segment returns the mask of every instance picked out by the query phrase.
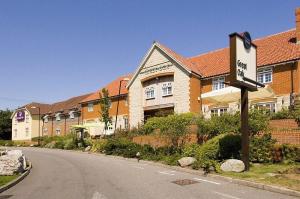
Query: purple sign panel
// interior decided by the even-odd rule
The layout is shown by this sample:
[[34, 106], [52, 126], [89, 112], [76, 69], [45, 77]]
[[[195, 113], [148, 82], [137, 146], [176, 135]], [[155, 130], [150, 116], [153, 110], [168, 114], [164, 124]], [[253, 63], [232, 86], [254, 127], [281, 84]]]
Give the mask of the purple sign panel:
[[25, 120], [25, 112], [23, 111], [18, 111], [17, 114], [16, 118], [18, 122], [20, 122]]

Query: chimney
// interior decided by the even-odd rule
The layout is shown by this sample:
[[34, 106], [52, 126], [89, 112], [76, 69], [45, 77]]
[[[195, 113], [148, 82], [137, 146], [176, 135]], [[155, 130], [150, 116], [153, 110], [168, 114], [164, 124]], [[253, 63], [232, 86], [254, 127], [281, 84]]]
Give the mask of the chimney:
[[296, 18], [296, 36], [297, 44], [300, 44], [300, 7], [296, 8], [295, 14]]

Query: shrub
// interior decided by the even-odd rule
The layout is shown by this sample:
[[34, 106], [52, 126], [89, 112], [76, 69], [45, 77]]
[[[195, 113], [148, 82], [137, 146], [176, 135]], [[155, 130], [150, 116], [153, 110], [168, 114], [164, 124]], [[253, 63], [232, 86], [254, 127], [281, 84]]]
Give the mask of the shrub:
[[227, 159], [231, 158], [238, 159], [240, 158], [241, 142], [241, 136], [239, 135], [233, 134], [229, 134], [227, 135], [226, 135], [222, 138], [221, 138], [219, 142], [220, 152], [220, 159]]
[[101, 140], [96, 140], [92, 141], [92, 145], [91, 150], [93, 152], [103, 152], [107, 143], [107, 139], [99, 139]]
[[196, 144], [187, 144], [189, 145], [185, 145], [183, 149], [182, 155], [185, 157], [195, 157], [197, 153], [197, 152], [201, 146], [202, 145]]
[[271, 117], [272, 120], [279, 119], [294, 119], [295, 117], [295, 112], [291, 110], [287, 109], [282, 109], [282, 110], [272, 114]]
[[240, 126], [240, 120], [239, 113], [235, 113], [237, 114], [224, 114], [220, 116], [214, 116], [210, 119], [206, 119], [202, 117], [197, 118], [198, 134], [201, 136], [206, 135], [210, 138], [211, 138], [220, 134], [225, 133], [235, 133], [239, 132]]
[[14, 144], [14, 142], [10, 140], [0, 140], [0, 146], [13, 146]]
[[64, 145], [64, 149], [69, 150], [71, 150], [77, 148], [77, 144], [76, 140], [72, 139], [74, 138], [71, 138], [67, 139], [63, 141]]
[[136, 157], [137, 152], [141, 151], [141, 146], [136, 144], [125, 138], [118, 138], [120, 139], [110, 138], [112, 139], [108, 139], [108, 140], [104, 147], [105, 154], [110, 155], [117, 155], [130, 158]]
[[264, 163], [268, 163], [272, 162], [273, 158], [272, 157], [272, 150], [274, 145], [276, 141], [275, 140], [271, 138], [271, 134], [264, 134], [260, 137], [256, 137], [258, 136], [251, 137], [250, 142], [250, 161], [253, 162]]
[[283, 160], [288, 163], [291, 162], [299, 162], [300, 160], [300, 147], [295, 145], [287, 144], [283, 144], [282, 146], [282, 150]]
[[253, 135], [257, 135], [260, 132], [267, 132], [269, 124], [269, 117], [267, 114], [260, 110], [255, 109], [251, 109], [249, 113], [249, 132], [253, 137]]

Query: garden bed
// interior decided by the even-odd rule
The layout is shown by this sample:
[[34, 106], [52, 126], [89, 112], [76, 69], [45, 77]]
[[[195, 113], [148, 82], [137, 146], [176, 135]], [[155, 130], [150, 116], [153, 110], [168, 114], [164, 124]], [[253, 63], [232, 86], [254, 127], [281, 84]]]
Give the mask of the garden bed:
[[280, 186], [290, 189], [298, 191], [300, 191], [300, 163], [295, 163], [293, 164], [255, 164], [251, 165], [250, 170], [250, 171], [239, 173], [227, 172], [229, 173], [220, 173], [220, 175], [235, 178], [251, 181], [258, 182], [271, 185]]

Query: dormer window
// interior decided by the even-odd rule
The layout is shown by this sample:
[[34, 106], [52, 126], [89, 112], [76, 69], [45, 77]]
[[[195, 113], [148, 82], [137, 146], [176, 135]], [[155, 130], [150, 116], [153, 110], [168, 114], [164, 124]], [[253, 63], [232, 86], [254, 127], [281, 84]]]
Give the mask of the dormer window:
[[69, 113], [69, 117], [70, 119], [74, 119], [75, 117], [75, 112], [74, 111], [70, 111]]
[[155, 92], [154, 87], [147, 87], [145, 90], [146, 97], [147, 101], [149, 99], [154, 99], [155, 97]]
[[212, 83], [212, 90], [219, 90], [225, 88], [225, 77], [216, 77], [218, 78], [213, 78]]
[[163, 83], [162, 88], [162, 96], [168, 96], [172, 95], [172, 83], [170, 82], [166, 83]]
[[58, 113], [54, 116], [56, 117], [56, 121], [60, 121], [61, 119], [61, 113]]

